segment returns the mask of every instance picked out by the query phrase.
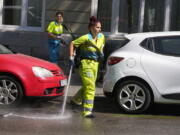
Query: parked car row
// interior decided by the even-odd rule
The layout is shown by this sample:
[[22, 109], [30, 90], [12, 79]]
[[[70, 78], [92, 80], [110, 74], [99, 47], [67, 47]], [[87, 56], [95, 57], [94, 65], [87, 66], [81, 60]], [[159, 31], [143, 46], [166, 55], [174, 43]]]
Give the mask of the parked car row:
[[[106, 71], [104, 78], [103, 87], [104, 94], [108, 97], [116, 98], [116, 102], [121, 110], [127, 113], [141, 113], [148, 110], [152, 103], [180, 103], [180, 36], [180, 32], [149, 32], [145, 33], [128, 34], [121, 40], [115, 41], [113, 46], [109, 47], [112, 49], [104, 52], [107, 60]], [[56, 65], [44, 60], [18, 53], [15, 53], [6, 47], [0, 44], [0, 105], [7, 106], [17, 104], [25, 97], [54, 97], [63, 95], [65, 87], [67, 83], [67, 78], [61, 68]]]

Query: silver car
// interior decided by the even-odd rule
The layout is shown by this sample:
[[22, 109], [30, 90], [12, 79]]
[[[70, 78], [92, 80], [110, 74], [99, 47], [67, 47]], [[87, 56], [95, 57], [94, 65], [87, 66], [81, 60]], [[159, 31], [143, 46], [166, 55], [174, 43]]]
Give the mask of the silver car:
[[180, 103], [180, 32], [150, 32], [148, 33], [143, 33], [131, 34], [125, 35], [124, 44], [118, 49], [109, 56], [107, 61], [106, 72], [104, 79], [103, 88], [104, 94], [109, 97], [115, 97], [116, 100], [121, 110], [127, 113], [141, 113], [145, 111], [150, 107], [151, 103]]

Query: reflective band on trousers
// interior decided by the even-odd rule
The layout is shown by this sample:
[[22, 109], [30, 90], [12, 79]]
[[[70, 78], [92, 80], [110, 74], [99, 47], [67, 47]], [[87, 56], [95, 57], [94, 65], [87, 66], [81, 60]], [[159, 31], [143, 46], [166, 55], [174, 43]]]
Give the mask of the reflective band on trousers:
[[93, 104], [93, 100], [84, 100], [83, 102], [87, 104]]
[[93, 108], [84, 108], [86, 107], [83, 108], [85, 112], [86, 111], [92, 112]]

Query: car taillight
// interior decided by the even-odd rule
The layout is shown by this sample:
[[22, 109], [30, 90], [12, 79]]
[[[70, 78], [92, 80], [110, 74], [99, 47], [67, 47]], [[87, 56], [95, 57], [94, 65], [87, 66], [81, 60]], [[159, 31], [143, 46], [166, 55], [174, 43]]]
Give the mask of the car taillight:
[[108, 65], [113, 65], [118, 63], [124, 59], [123, 57], [110, 57], [108, 60]]

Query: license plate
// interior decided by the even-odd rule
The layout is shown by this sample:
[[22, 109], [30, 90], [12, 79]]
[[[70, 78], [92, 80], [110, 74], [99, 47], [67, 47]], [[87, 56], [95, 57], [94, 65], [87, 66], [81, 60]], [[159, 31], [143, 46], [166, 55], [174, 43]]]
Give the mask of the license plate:
[[60, 81], [61, 86], [63, 86], [67, 85], [67, 79], [63, 80]]

